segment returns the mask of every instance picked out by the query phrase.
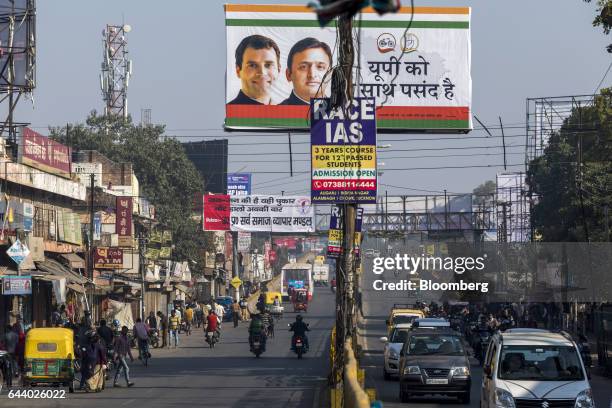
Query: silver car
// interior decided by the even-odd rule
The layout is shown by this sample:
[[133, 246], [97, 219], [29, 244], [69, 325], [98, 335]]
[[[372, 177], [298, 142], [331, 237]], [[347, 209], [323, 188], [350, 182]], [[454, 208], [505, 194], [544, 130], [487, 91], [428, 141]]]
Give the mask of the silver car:
[[389, 380], [395, 375], [399, 375], [399, 365], [400, 353], [404, 343], [408, 336], [408, 333], [412, 326], [412, 323], [401, 323], [394, 326], [389, 337], [380, 337], [380, 341], [384, 343], [384, 357], [383, 374], [385, 380]]

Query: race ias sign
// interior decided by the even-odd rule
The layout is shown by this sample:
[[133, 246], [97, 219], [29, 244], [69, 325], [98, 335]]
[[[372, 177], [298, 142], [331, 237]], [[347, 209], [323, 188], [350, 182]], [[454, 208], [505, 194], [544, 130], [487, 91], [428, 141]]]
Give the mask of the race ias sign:
[[355, 98], [350, 106], [345, 109], [332, 109], [329, 99], [311, 99], [311, 195], [313, 203], [376, 203], [377, 181], [376, 154], [376, 131], [375, 102], [373, 98]]

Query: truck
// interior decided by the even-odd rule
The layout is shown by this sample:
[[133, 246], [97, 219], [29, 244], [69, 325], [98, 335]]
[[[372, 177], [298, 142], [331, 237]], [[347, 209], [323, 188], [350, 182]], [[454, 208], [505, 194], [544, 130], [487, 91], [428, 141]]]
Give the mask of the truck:
[[315, 285], [327, 285], [329, 277], [329, 264], [323, 264], [315, 263], [313, 266], [313, 280]]

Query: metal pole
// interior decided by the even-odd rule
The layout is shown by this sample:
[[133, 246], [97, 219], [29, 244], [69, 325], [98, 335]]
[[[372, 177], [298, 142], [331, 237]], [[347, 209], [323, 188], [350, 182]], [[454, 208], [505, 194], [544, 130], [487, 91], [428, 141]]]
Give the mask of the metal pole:
[[[89, 210], [90, 214], [89, 233], [89, 237], [88, 242], [89, 246], [88, 257], [88, 276], [91, 281], [93, 281], [93, 275], [94, 267], [93, 263], [94, 255], [93, 257], [94, 251], [93, 239], [94, 237], [94, 205], [95, 183], [95, 174], [91, 172], [90, 177], [90, 206]], [[93, 304], [93, 286], [90, 295], [89, 309]]]
[[[233, 258], [232, 271], [232, 277], [239, 277], [239, 273], [238, 252], [238, 231], [232, 231], [232, 254]], [[234, 288], [235, 290], [235, 299], [240, 302], [239, 290], [238, 288]]]
[[141, 278], [141, 300], [140, 317], [144, 322], [145, 316], [145, 292], [146, 294], [145, 279], [146, 269], [145, 262], [146, 240], [144, 236], [144, 231], [140, 227], [139, 238], [139, 266]]

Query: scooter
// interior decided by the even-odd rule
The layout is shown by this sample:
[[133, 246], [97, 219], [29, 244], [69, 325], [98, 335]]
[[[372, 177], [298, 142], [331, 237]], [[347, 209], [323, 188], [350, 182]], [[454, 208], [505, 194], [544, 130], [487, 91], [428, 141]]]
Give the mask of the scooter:
[[151, 329], [149, 333], [149, 341], [150, 345], [154, 348], [159, 348], [159, 331], [156, 329]]
[[252, 346], [251, 351], [255, 354], [256, 358], [259, 358], [261, 354], [262, 354], [264, 350], [263, 349], [262, 339], [260, 335], [253, 335], [252, 338]]

